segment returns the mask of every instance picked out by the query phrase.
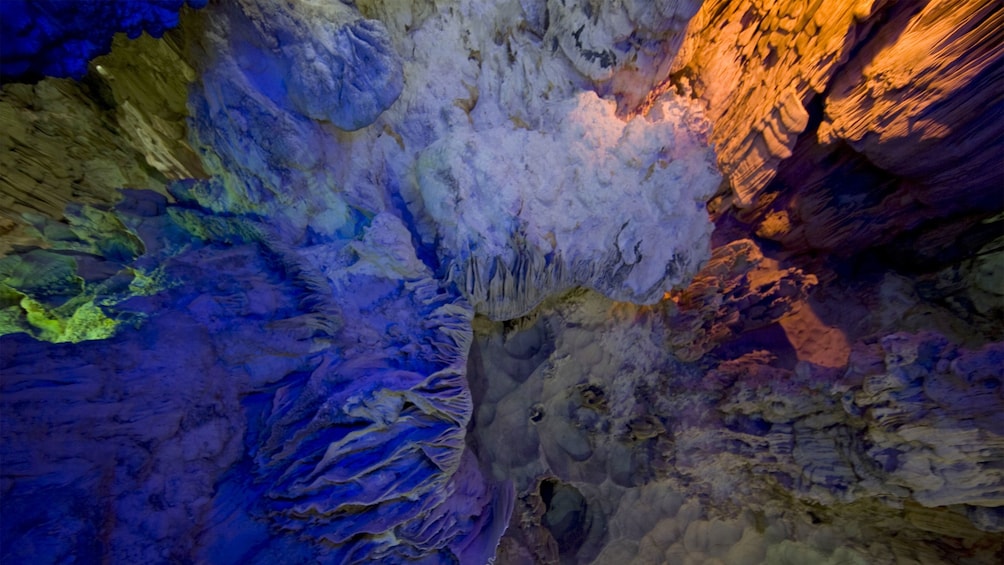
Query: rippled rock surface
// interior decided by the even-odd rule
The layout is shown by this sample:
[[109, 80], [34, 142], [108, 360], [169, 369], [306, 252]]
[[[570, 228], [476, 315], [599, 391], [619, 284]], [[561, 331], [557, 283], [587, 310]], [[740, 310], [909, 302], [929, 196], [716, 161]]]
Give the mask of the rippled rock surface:
[[[248, 219], [225, 219], [170, 204], [154, 193], [133, 193], [119, 212], [107, 212], [144, 252], [125, 258], [112, 247], [87, 248], [82, 227], [63, 250], [4, 259], [13, 268], [54, 273], [47, 285], [8, 272], [4, 289], [28, 298], [6, 306], [5, 316], [38, 336], [16, 333], [3, 337], [4, 513], [23, 517], [19, 524], [4, 531], [5, 556], [20, 560], [59, 561], [69, 557], [154, 562], [198, 555], [213, 562], [270, 562], [283, 554], [298, 561], [321, 557], [348, 562], [492, 554], [508, 517], [503, 487], [488, 484], [465, 452], [465, 434], [472, 407], [465, 376], [472, 312], [464, 300], [435, 281], [414, 254], [407, 231], [395, 217], [377, 216], [359, 239], [294, 250], [270, 245], [262, 236], [268, 229]], [[61, 524], [42, 541], [29, 532], [59, 514]], [[113, 235], [100, 225], [90, 226], [103, 243]], [[52, 411], [51, 394], [57, 394], [59, 410]], [[305, 536], [322, 545], [295, 543]], [[118, 501], [110, 508], [98, 502], [106, 498]], [[143, 513], [144, 520], [118, 520]]]

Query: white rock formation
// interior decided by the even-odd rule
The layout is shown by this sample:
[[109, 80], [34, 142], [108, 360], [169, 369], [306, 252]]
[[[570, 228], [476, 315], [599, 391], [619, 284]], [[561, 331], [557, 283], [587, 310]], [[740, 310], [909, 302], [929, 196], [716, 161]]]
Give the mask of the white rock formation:
[[563, 104], [556, 132], [530, 131], [510, 125], [455, 135], [436, 142], [421, 155], [415, 174], [426, 211], [436, 223], [440, 257], [477, 309], [498, 320], [520, 316], [550, 295], [582, 284], [615, 299], [652, 304], [673, 286], [685, 285], [709, 253], [708, 241], [711, 229], [703, 204], [719, 183], [712, 156], [692, 109], [674, 100], [664, 100], [650, 115], [625, 122], [616, 117], [614, 104], [587, 92]]
[[707, 125], [696, 105], [670, 94], [663, 94], [644, 115], [623, 116], [613, 95], [601, 100], [603, 76], [582, 66], [582, 50], [556, 49], [548, 39], [611, 43], [624, 42], [638, 19], [655, 10], [671, 15], [644, 33], [657, 34], [663, 59], [691, 8], [626, 6], [587, 33], [565, 28], [587, 15], [579, 9], [550, 9], [551, 19], [540, 20], [542, 5], [509, 1], [488, 11], [474, 2], [417, 5], [411, 13], [377, 2], [360, 2], [358, 8], [321, 6], [302, 0], [292, 9], [249, 0], [219, 9], [203, 42], [209, 56], [192, 102], [196, 135], [210, 168], [222, 176], [218, 191], [201, 198], [210, 208], [266, 214], [275, 222], [277, 238], [295, 243], [343, 237], [358, 229], [359, 216], [388, 212], [398, 215], [424, 249], [418, 255], [457, 284], [477, 310], [499, 320], [523, 315], [547, 296], [584, 284], [616, 299], [652, 304], [671, 288], [684, 285], [708, 256], [711, 230], [704, 204], [719, 184]]
[[229, 213], [250, 213], [271, 217], [276, 239], [297, 244], [316, 238], [329, 240], [354, 234], [358, 218], [346, 203], [333, 177], [339, 158], [335, 137], [344, 130], [356, 130], [370, 124], [399, 97], [402, 87], [401, 62], [380, 22], [364, 19], [356, 10], [340, 3], [323, 3], [301, 0], [287, 4], [252, 0], [215, 5], [207, 19], [205, 32], [195, 43], [200, 75], [190, 97], [192, 144], [219, 183], [204, 186], [198, 200], [206, 207]]

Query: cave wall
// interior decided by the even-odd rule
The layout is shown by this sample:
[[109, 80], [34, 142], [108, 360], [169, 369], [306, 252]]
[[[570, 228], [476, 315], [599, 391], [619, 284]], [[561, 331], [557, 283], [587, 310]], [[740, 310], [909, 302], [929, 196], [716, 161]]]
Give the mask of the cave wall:
[[675, 78], [707, 103], [720, 165], [731, 185], [710, 204], [724, 241], [734, 229], [779, 246], [780, 252], [828, 283], [866, 263], [888, 267], [916, 281], [915, 292], [931, 302], [946, 306], [978, 328], [974, 333], [998, 340], [1000, 294], [976, 289], [988, 286], [975, 280], [991, 275], [1000, 260], [1002, 195], [1001, 140], [1001, 77], [1001, 10], [993, 2], [951, 3], [858, 2], [851, 8], [815, 2], [776, 3], [768, 8], [740, 2], [704, 3], [674, 65]]
[[[579, 296], [543, 308], [532, 318], [478, 331], [471, 373], [478, 404], [476, 434], [499, 476], [515, 477], [519, 504], [500, 554], [511, 563], [983, 562], [1001, 558], [999, 461], [1000, 347], [1004, 305], [1000, 213], [1004, 209], [1001, 96], [1001, 9], [993, 3], [928, 3], [705, 2], [695, 16], [663, 87], [688, 93], [705, 103], [724, 184], [708, 207], [716, 223], [712, 257], [686, 289], [671, 292], [656, 312], [606, 303], [597, 297]], [[669, 357], [643, 350], [652, 335]], [[576, 494], [555, 502], [555, 484]], [[524, 440], [513, 447], [508, 430]]]
[[3, 143], [2, 376], [4, 560], [57, 563], [71, 555], [94, 561], [503, 563], [986, 563], [1004, 557], [1004, 445], [998, 416], [1004, 406], [1004, 235], [1001, 9], [995, 2], [634, 2], [511, 1], [486, 8], [475, 2], [360, 2], [327, 6], [246, 0], [181, 10], [181, 26], [158, 39], [117, 37], [79, 81], [52, 78], [2, 86]]
[[[916, 180], [911, 197], [931, 208], [945, 208], [945, 216], [963, 210], [985, 210], [1001, 203], [986, 188], [1001, 183], [999, 167], [987, 166], [999, 160], [1000, 131], [987, 126], [1000, 118], [1000, 92], [991, 86], [1000, 79], [1000, 9], [994, 2], [936, 2], [906, 3], [868, 1], [848, 5], [818, 2], [777, 2], [765, 7], [753, 2], [705, 2], [697, 15], [673, 68], [708, 105], [710, 118], [716, 125], [714, 139], [722, 170], [731, 180], [735, 205], [742, 209], [767, 205], [772, 198], [764, 196], [782, 160], [790, 159], [800, 137], [814, 136], [818, 144], [834, 152], [845, 145], [878, 168], [897, 177]], [[895, 203], [905, 207], [902, 196]]]
[[146, 35], [130, 40], [121, 34], [111, 42], [114, 52], [97, 57], [91, 64], [93, 70], [81, 80], [50, 78], [33, 83], [6, 82], [0, 96], [0, 108], [7, 131], [0, 141], [3, 145], [0, 165], [3, 169], [0, 218], [4, 240], [0, 247], [8, 253], [13, 245], [47, 245], [31, 225], [42, 218], [60, 218], [68, 203], [109, 204], [119, 200], [118, 188], [144, 188], [167, 194], [166, 185], [173, 180], [206, 177], [206, 171], [187, 141], [187, 86], [195, 77], [193, 68], [182, 59], [183, 41], [176, 31], [159, 40]]

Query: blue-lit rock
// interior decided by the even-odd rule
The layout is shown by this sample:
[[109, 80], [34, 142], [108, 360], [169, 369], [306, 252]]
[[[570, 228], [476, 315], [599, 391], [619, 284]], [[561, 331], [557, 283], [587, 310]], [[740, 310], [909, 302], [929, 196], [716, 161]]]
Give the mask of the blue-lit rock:
[[[72, 2], [55, 0], [6, 0], [0, 4], [0, 76], [6, 81], [10, 79], [36, 81], [45, 76], [82, 78], [87, 71], [87, 63], [94, 57], [109, 52], [114, 33], [123, 32], [134, 39], [144, 32], [159, 38], [165, 31], [178, 26], [180, 10], [186, 0], [144, 0], [125, 2], [112, 2], [97, 0], [77, 0]], [[202, 8], [207, 0], [188, 0], [188, 5], [194, 8]]]
[[397, 99], [403, 86], [401, 63], [381, 23], [364, 19], [355, 10], [340, 3], [297, 2], [291, 5], [249, 1], [219, 4], [206, 11], [208, 31], [199, 40], [200, 77], [189, 98], [193, 143], [208, 167], [221, 180], [210, 190], [194, 196], [213, 210], [270, 215], [282, 240], [298, 243], [311, 240], [314, 233], [320, 238], [353, 234], [358, 220], [338, 185], [334, 163], [341, 157], [335, 128], [354, 130], [369, 125]]
[[[464, 443], [472, 406], [465, 375], [472, 311], [463, 299], [431, 278], [428, 268], [415, 258], [407, 231], [394, 216], [378, 215], [360, 237], [296, 250], [268, 242], [268, 228], [249, 219], [214, 217], [197, 208], [168, 206], [158, 194], [132, 192], [117, 216], [125, 230], [144, 241], [147, 253], [136, 258], [105, 257], [95, 248], [87, 256], [129, 269], [155, 268], [160, 286], [104, 307], [106, 314], [127, 322], [98, 349], [91, 344], [50, 344], [19, 333], [3, 337], [3, 393], [4, 515], [22, 515], [24, 525], [3, 528], [5, 555], [24, 562], [57, 562], [72, 556], [93, 561], [157, 562], [194, 557], [216, 563], [268, 563], [279, 553], [296, 562], [319, 558], [341, 562], [451, 561], [461, 555], [491, 556], [508, 519], [510, 493], [485, 481]], [[34, 536], [29, 524], [47, 523], [58, 513], [62, 521], [42, 539]], [[43, 299], [52, 285], [23, 287]], [[59, 411], [46, 399], [58, 390]], [[49, 268], [60, 281], [70, 275]]]
[[[328, 293], [339, 308], [343, 324], [330, 349], [319, 357], [309, 375], [295, 375], [271, 385], [276, 389], [272, 400], [261, 416], [259, 443], [252, 450], [255, 472], [268, 485], [269, 511], [276, 513], [279, 526], [342, 545], [363, 532], [392, 531], [441, 503], [447, 495], [445, 485], [458, 468], [472, 403], [464, 379], [464, 361], [470, 338], [470, 309], [428, 277], [428, 271], [412, 257], [408, 263], [386, 265], [392, 273], [404, 271], [404, 275], [368, 272], [354, 249], [336, 245], [325, 245], [298, 251], [326, 279], [317, 282], [331, 287]], [[365, 237], [359, 247], [373, 244]]]
[[[99, 272], [80, 273], [105, 290], [122, 278], [134, 297], [101, 307], [107, 315], [124, 323], [97, 348], [94, 342], [51, 344], [20, 333], [0, 337], [0, 356], [3, 366], [2, 398], [4, 495], [1, 503], [4, 516], [19, 516], [18, 520], [3, 520], [4, 559], [24, 563], [56, 563], [70, 560], [160, 563], [185, 558], [197, 550], [199, 533], [209, 524], [216, 479], [241, 457], [240, 439], [246, 427], [239, 401], [240, 390], [248, 388], [244, 371], [226, 365], [236, 357], [253, 366], [279, 354], [272, 370], [291, 371], [304, 362], [309, 349], [291, 341], [261, 340], [268, 321], [298, 315], [297, 286], [269, 269], [255, 244], [235, 238], [231, 244], [201, 242], [165, 213], [164, 198], [150, 193], [127, 198], [136, 213], [120, 215], [132, 232], [146, 238], [149, 255], [124, 263], [91, 252], [64, 250], [81, 265], [106, 265]], [[205, 276], [219, 270], [230, 274], [225, 282]], [[238, 353], [232, 344], [251, 345]]]
[[227, 60], [237, 66], [229, 71], [239, 73], [230, 80], [243, 79], [281, 108], [297, 112], [309, 118], [330, 123], [343, 130], [352, 131], [369, 125], [398, 98], [403, 87], [401, 62], [382, 23], [365, 19], [354, 9], [340, 2], [299, 1], [286, 4], [255, 0], [246, 0], [215, 8], [210, 13], [212, 30], [205, 40], [215, 62]]

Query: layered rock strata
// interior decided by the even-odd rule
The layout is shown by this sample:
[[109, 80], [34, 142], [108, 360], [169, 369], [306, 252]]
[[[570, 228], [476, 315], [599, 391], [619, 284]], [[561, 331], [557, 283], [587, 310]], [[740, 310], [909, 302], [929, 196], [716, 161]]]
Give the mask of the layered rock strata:
[[195, 78], [194, 69], [182, 59], [184, 48], [177, 32], [160, 41], [144, 36], [130, 41], [121, 35], [113, 41], [114, 52], [96, 59], [86, 80], [78, 83], [65, 79], [46, 79], [34, 84], [7, 83], [0, 94], [0, 112], [8, 133], [0, 139], [0, 206], [0, 224], [5, 237], [0, 249], [15, 245], [47, 246], [44, 235], [29, 227], [44, 217], [59, 218], [69, 203], [110, 204], [120, 199], [119, 188], [147, 188], [166, 194], [166, 184], [172, 180], [206, 177], [203, 165], [188, 143], [187, 110], [188, 83]]
[[998, 88], [1004, 63], [1000, 49], [1003, 12], [996, 2], [978, 1], [964, 4], [936, 1], [913, 3], [870, 1], [845, 5], [815, 2], [778, 2], [765, 7], [749, 2], [706, 2], [701, 6], [674, 66], [674, 79], [706, 103], [720, 166], [732, 189], [715, 207], [727, 214], [730, 209], [759, 236], [780, 242], [792, 251], [818, 250], [846, 255], [869, 247], [895, 246], [894, 252], [918, 262], [931, 259], [969, 231], [971, 252], [993, 239], [1000, 223], [989, 229], [980, 225], [1004, 209], [1004, 200], [997, 189], [1002, 183], [1000, 109], [1004, 101]]

